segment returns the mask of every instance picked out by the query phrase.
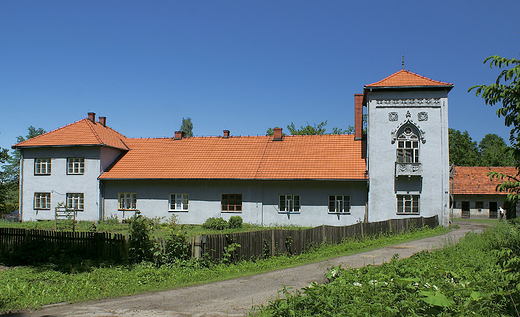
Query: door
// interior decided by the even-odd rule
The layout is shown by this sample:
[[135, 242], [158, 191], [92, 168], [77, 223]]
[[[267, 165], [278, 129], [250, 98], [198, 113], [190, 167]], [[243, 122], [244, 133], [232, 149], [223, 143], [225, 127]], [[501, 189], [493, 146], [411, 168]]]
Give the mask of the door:
[[470, 202], [468, 201], [462, 201], [462, 212], [461, 217], [464, 218], [470, 218]]
[[496, 219], [498, 214], [497, 211], [498, 210], [497, 206], [497, 202], [489, 202], [489, 218]]

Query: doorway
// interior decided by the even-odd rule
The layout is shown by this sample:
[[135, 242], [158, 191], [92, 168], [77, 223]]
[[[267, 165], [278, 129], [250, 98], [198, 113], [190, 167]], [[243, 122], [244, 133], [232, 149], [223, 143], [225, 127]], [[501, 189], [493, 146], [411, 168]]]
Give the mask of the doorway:
[[470, 202], [468, 201], [462, 201], [462, 212], [461, 217], [464, 218], [470, 218]]
[[497, 211], [498, 210], [497, 206], [497, 202], [489, 202], [489, 218], [494, 219], [496, 219], [498, 214]]

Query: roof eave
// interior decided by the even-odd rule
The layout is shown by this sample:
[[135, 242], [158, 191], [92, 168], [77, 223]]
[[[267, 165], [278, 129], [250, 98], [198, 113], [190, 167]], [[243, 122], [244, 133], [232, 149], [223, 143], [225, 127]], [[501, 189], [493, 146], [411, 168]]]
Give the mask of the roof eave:
[[436, 85], [414, 86], [370, 86], [366, 85], [368, 86], [364, 86], [364, 90], [411, 90], [415, 89], [428, 90], [439, 90], [448, 89], [449, 92], [454, 86], [452, 85]]

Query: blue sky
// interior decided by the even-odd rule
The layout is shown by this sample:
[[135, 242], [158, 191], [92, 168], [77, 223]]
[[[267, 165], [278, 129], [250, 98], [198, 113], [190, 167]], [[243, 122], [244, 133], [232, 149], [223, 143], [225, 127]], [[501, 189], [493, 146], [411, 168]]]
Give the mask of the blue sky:
[[191, 117], [196, 136], [222, 135], [222, 130], [229, 129], [232, 135], [264, 135], [268, 127], [280, 126], [284, 128], [293, 121], [298, 126], [328, 121], [328, 132], [334, 127], [345, 128], [354, 124], [354, 93], [361, 93], [364, 85], [378, 81], [401, 69], [401, 56], [405, 55], [405, 69], [433, 79], [453, 83], [456, 87], [449, 93], [449, 126], [462, 131], [467, 130], [473, 139], [479, 142], [486, 133], [495, 133], [507, 140], [509, 130], [495, 113], [496, 107], [487, 106], [482, 99], [467, 91], [472, 85], [493, 83], [499, 72], [482, 63], [490, 55], [519, 58], [520, 49], [520, 0], [506, 0], [494, 3], [487, 1], [237, 1], [220, 0], [168, 1], [0, 1], [0, 102], [1, 106], [0, 147], [8, 148], [15, 143], [17, 135], [26, 135], [28, 126], [41, 127], [48, 131], [87, 117], [87, 111], [107, 118], [107, 125], [129, 137], [170, 137], [180, 128], [182, 117]]

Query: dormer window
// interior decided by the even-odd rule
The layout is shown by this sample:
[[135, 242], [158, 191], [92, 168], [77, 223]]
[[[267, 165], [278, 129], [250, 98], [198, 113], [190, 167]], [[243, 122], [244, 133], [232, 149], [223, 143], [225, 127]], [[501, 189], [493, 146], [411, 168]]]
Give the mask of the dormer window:
[[397, 137], [397, 163], [419, 163], [419, 138], [417, 134], [413, 130], [411, 126], [406, 126]]

